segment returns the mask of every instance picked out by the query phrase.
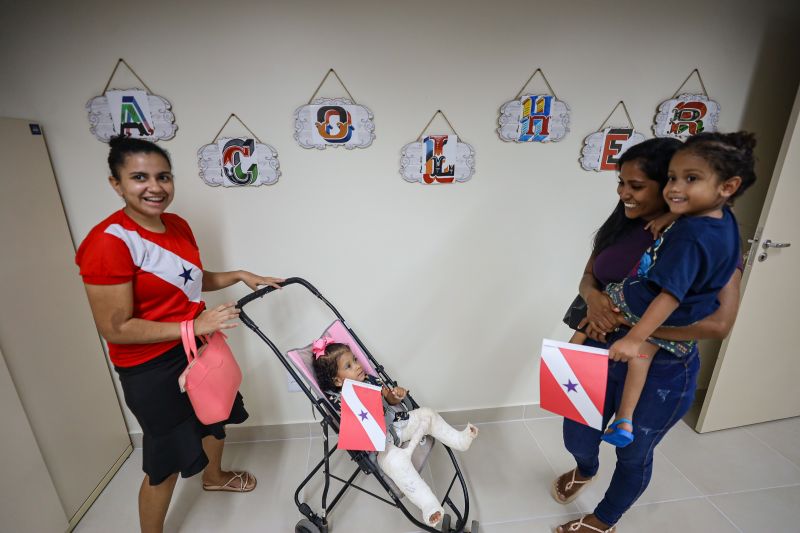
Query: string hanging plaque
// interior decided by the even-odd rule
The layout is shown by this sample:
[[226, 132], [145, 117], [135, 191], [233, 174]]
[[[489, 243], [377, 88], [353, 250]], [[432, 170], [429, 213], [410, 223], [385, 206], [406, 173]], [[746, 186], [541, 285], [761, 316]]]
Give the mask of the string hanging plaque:
[[[620, 100], [598, 130], [585, 137], [580, 160], [581, 165], [584, 170], [603, 171], [612, 171], [616, 170], [619, 158], [628, 148], [645, 140], [644, 136], [635, 130], [631, 119], [624, 102]], [[629, 125], [605, 127], [620, 105], [624, 111]]]
[[[120, 57], [101, 95], [91, 98], [86, 105], [91, 132], [100, 141], [107, 142], [114, 136], [123, 135], [155, 141], [172, 139], [177, 129], [170, 102], [161, 96], [155, 95], [126, 62]], [[112, 80], [121, 63], [139, 80], [143, 88], [123, 89], [109, 89]]]
[[[694, 69], [673, 95], [671, 99], [666, 100], [659, 105], [653, 128], [656, 137], [674, 137], [682, 140], [690, 136], [704, 132], [716, 132], [720, 110], [720, 105], [715, 101], [710, 99], [698, 69]], [[678, 95], [688, 81], [695, 73], [702, 89], [702, 94], [694, 93], [683, 93]]]
[[[542, 143], [559, 141], [565, 137], [569, 130], [570, 109], [566, 103], [558, 99], [541, 69], [537, 69], [531, 76], [514, 99], [503, 104], [500, 109], [498, 134], [503, 141], [523, 143], [530, 142], [538, 142]], [[551, 94], [534, 94], [525, 92], [526, 88], [537, 73], [540, 73]]]
[[[200, 170], [200, 176], [207, 185], [214, 186], [235, 187], [269, 185], [276, 183], [281, 173], [279, 166], [277, 151], [270, 144], [264, 144], [244, 123], [238, 116], [232, 113], [212, 141], [198, 149], [198, 162]], [[236, 118], [248, 132], [251, 136], [231, 137], [219, 137], [221, 132], [232, 118]]]
[[[400, 173], [404, 180], [428, 185], [441, 184], [450, 184], [456, 182], [464, 182], [470, 179], [475, 171], [475, 151], [470, 144], [459, 141], [459, 136], [448, 119], [441, 110], [437, 110], [419, 135], [417, 141], [406, 144], [401, 150]], [[441, 115], [450, 127], [452, 133], [442, 134], [426, 134], [426, 131], [437, 115]]]
[[[375, 138], [373, 114], [367, 107], [356, 103], [334, 69], [330, 69], [307, 104], [300, 107], [295, 111], [295, 138], [301, 147], [323, 149], [342, 146], [348, 149], [368, 147]], [[334, 75], [347, 94], [349, 98], [314, 98], [330, 74]]]

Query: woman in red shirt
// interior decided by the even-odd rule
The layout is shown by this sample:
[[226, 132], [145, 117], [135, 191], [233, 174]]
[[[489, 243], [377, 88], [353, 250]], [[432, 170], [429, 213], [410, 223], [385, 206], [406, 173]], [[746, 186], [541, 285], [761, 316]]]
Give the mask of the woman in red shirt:
[[140, 525], [143, 532], [161, 532], [178, 473], [187, 478], [203, 471], [203, 489], [247, 493], [255, 488], [256, 478], [247, 472], [227, 472], [220, 469], [226, 423], [242, 423], [248, 416], [241, 395], [237, 397], [228, 420], [207, 427], [198, 421], [186, 395], [179, 391], [178, 377], [186, 367], [187, 361], [180, 339], [180, 322], [194, 319], [195, 334], [203, 335], [234, 327], [238, 312], [233, 302], [206, 309], [200, 292], [219, 290], [241, 281], [254, 291], [260, 284], [278, 286], [282, 279], [259, 276], [246, 271], [212, 272], [203, 269], [198, 248], [189, 225], [177, 215], [165, 212], [174, 197], [174, 183], [170, 160], [165, 151], [149, 141], [118, 136], [110, 142], [109, 165], [111, 173], [108, 181], [126, 205], [93, 228], [79, 248], [76, 256], [96, 325], [108, 344], [110, 358], [119, 376], [127, 405], [140, 423], [143, 433], [143, 468], [145, 475], [139, 494]]

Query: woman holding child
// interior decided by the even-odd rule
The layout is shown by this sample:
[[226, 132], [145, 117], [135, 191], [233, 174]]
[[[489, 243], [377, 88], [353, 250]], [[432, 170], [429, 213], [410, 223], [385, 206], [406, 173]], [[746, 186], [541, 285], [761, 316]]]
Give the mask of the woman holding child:
[[[750, 134], [700, 134], [684, 145], [673, 139], [652, 139], [632, 147], [621, 156], [619, 163], [618, 206], [596, 234], [593, 250], [580, 283], [579, 292], [587, 304], [585, 336], [577, 333], [573, 341], [610, 350], [604, 421], [604, 427], [616, 412], [617, 420], [606, 433], [565, 419], [563, 429], [565, 446], [576, 460], [576, 468], [559, 476], [553, 483], [552, 494], [563, 505], [573, 501], [597, 473], [599, 466], [599, 447], [602, 439], [617, 444], [617, 462], [609, 488], [593, 513], [559, 526], [557, 532], [613, 532], [617, 522], [646, 489], [651, 478], [654, 449], [667, 432], [689, 409], [693, 401], [700, 363], [696, 343], [682, 341], [706, 338], [724, 339], [732, 326], [738, 309], [741, 262], [732, 275], [725, 271], [723, 280], [714, 279], [710, 290], [711, 312], [689, 325], [651, 329], [644, 335], [680, 344], [685, 350], [670, 351], [667, 342], [634, 352], [651, 354], [640, 384], [640, 395], [631, 403], [622, 393], [633, 389], [627, 378], [631, 349], [620, 350], [624, 343], [633, 344], [633, 335], [626, 339], [627, 333], [665, 322], [648, 320], [649, 307], [640, 316], [640, 325], [630, 323], [631, 314], [620, 312], [620, 299], [615, 303], [604, 290], [609, 285], [633, 280], [632, 270], [640, 275], [650, 267], [642, 256], [645, 251], [664, 251], [670, 243], [668, 234], [653, 241], [662, 230], [670, 233], [672, 223], [681, 215], [702, 217], [691, 223], [715, 223], [716, 218], [731, 217], [726, 204], [755, 180], [753, 150], [755, 142]], [[665, 292], [665, 298], [673, 296], [663, 283], [654, 290]], [[633, 412], [632, 421], [622, 415], [628, 407]], [[638, 283], [655, 283], [656, 275], [650, 281], [644, 276]], [[697, 208], [707, 205], [716, 208], [714, 212]], [[701, 275], [694, 272], [686, 284]], [[662, 239], [667, 243], [659, 250]]]

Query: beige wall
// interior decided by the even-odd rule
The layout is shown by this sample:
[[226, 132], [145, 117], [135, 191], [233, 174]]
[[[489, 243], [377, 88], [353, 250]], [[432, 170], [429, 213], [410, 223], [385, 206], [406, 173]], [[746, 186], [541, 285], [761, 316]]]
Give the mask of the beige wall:
[[[374, 2], [351, 0], [332, 3], [306, 0], [290, 2], [164, 2], [56, 4], [47, 9], [20, 4], [4, 11], [0, 115], [36, 118], [44, 125], [71, 226], [77, 241], [120, 204], [105, 180], [106, 147], [90, 135], [84, 103], [101, 91], [118, 57], [124, 57], [152, 89], [172, 102], [179, 126], [176, 138], [163, 144], [173, 155], [178, 194], [172, 208], [192, 223], [208, 269], [248, 268], [264, 274], [305, 276], [329, 297], [394, 376], [414, 391], [419, 401], [441, 410], [538, 402], [537, 351], [542, 337], [567, 338], [559, 319], [574, 295], [593, 232], [615, 204], [615, 175], [582, 172], [578, 163], [583, 136], [597, 129], [616, 101], [624, 99], [638, 128], [648, 135], [658, 102], [668, 98], [691, 70], [699, 66], [710, 95], [722, 105], [721, 130], [751, 127], [760, 135], [764, 175], [771, 171], [798, 79], [797, 9], [780, 0], [750, 1], [606, 2]], [[374, 111], [377, 139], [367, 150], [304, 151], [293, 141], [293, 109], [305, 103], [330, 66], [335, 67], [357, 100]], [[263, 140], [277, 147], [283, 175], [275, 186], [237, 190], [208, 188], [198, 177], [196, 149], [209, 142], [230, 112], [237, 112]], [[414, 138], [437, 108], [443, 108], [462, 137], [476, 148], [477, 173], [470, 183], [427, 189], [404, 182], [398, 174], [399, 149]], [[572, 109], [571, 133], [560, 143], [522, 146], [500, 142], [495, 133], [499, 105], [513, 97], [535, 67], [542, 67], [556, 92]], [[243, 386], [253, 425], [310, 420], [308, 401], [286, 392], [284, 370], [254, 335], [242, 329], [230, 337], [247, 375]], [[285, 347], [309, 340], [325, 323], [312, 299], [288, 290], [271, 304], [253, 304], [255, 319]], [[757, 193], [742, 201], [746, 225], [754, 226], [761, 199]], [[244, 287], [206, 298], [212, 304], [244, 295]], [[126, 88], [135, 83], [124, 71], [111, 86]], [[329, 83], [322, 95], [339, 93], [335, 83]]]

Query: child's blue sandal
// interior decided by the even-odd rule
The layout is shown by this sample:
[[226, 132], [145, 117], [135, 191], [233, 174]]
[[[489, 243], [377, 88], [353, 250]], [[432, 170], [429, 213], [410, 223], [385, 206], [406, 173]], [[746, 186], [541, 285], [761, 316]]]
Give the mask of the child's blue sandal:
[[634, 438], [633, 433], [624, 429], [617, 427], [624, 422], [633, 426], [632, 420], [625, 418], [621, 418], [614, 421], [609, 427], [612, 431], [609, 433], [604, 433], [601, 439], [617, 447], [624, 447], [633, 442]]

